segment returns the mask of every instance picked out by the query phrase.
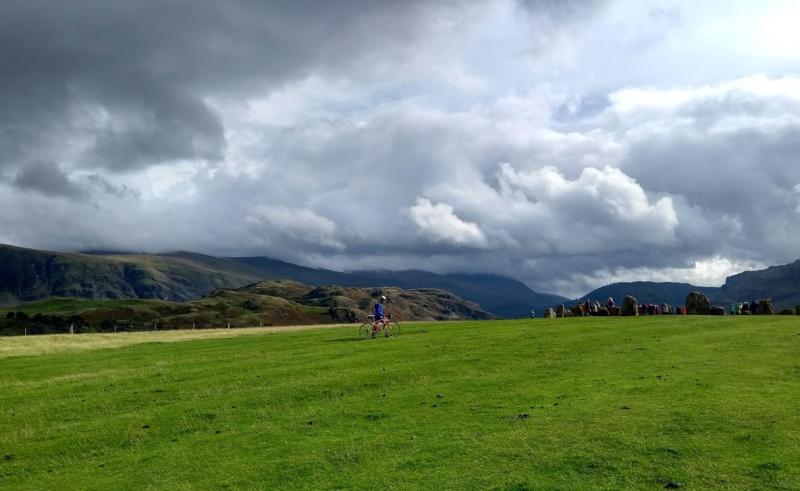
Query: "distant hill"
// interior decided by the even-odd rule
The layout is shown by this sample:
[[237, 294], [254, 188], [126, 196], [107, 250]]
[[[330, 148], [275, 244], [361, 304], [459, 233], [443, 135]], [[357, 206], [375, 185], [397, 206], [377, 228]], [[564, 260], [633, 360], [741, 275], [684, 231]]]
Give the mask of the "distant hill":
[[582, 297], [581, 301], [594, 300], [604, 303], [611, 296], [619, 305], [627, 294], [635, 297], [639, 303], [654, 303], [658, 304], [665, 303], [672, 305], [684, 305], [687, 294], [693, 291], [700, 291], [713, 299], [717, 296], [719, 288], [695, 286], [687, 283], [663, 282], [625, 282], [613, 283], [599, 288]]
[[168, 302], [157, 300], [128, 299], [118, 300], [88, 300], [53, 298], [0, 310], [0, 334], [18, 334], [27, 328], [29, 333], [63, 332], [70, 323], [86, 330], [140, 329], [155, 325], [162, 329], [201, 327], [223, 327], [230, 323], [237, 326], [311, 324], [366, 321], [378, 296], [385, 295], [389, 298], [385, 310], [400, 321], [431, 320], [488, 320], [495, 317], [474, 303], [460, 298], [447, 291], [435, 289], [419, 289], [405, 290], [393, 287], [371, 288], [344, 287], [332, 285], [317, 287], [293, 281], [284, 280], [257, 283], [236, 289], [218, 289], [197, 300], [185, 302]]
[[457, 274], [439, 275], [422, 271], [402, 271], [398, 272], [358, 272], [357, 275], [368, 279], [365, 283], [396, 285], [407, 289], [417, 285], [448, 290], [464, 298], [474, 300], [487, 310], [497, 315], [508, 318], [523, 317], [529, 315], [532, 308], [540, 312], [546, 307], [567, 301], [565, 297], [533, 291], [521, 282], [507, 277], [487, 274]]
[[307, 267], [264, 257], [221, 258], [189, 252], [180, 252], [158, 255], [96, 251], [80, 254], [43, 251], [0, 245], [0, 305], [11, 305], [54, 297], [72, 297], [88, 299], [117, 299], [132, 298], [183, 301], [195, 300], [219, 288], [236, 288], [264, 280], [292, 280], [315, 286], [334, 285], [358, 287], [395, 286], [406, 289], [432, 288], [447, 290], [462, 298], [479, 304], [483, 309], [503, 317], [526, 317], [532, 307], [537, 310], [567, 300], [559, 296], [536, 293], [517, 280], [493, 275], [437, 274], [420, 271], [364, 271], [347, 273]]
[[252, 274], [257, 274], [266, 279], [277, 279], [286, 278], [310, 284], [334, 284], [365, 287], [379, 285], [390, 285], [402, 288], [435, 288], [447, 290], [461, 297], [478, 303], [482, 308], [499, 316], [509, 318], [529, 316], [530, 309], [541, 310], [552, 305], [568, 301], [565, 297], [535, 292], [521, 282], [508, 277], [486, 274], [439, 274], [416, 270], [394, 271], [356, 271], [344, 273], [321, 269], [308, 268], [272, 259], [259, 257], [227, 258], [226, 260], [248, 265]]
[[[179, 252], [155, 255], [151, 254], [93, 251], [81, 254], [43, 251], [0, 245], [0, 306], [44, 299], [50, 297], [72, 297], [90, 299], [119, 299], [132, 298], [183, 301], [196, 300], [216, 289], [233, 289], [265, 280], [291, 280], [314, 286], [331, 285], [355, 287], [395, 286], [404, 289], [432, 288], [446, 290], [500, 317], [526, 317], [532, 308], [538, 311], [561, 303], [570, 304], [571, 300], [561, 296], [535, 292], [519, 281], [506, 277], [487, 274], [439, 274], [417, 270], [395, 271], [364, 271], [342, 272], [307, 267], [265, 257], [216, 257], [189, 252]], [[694, 286], [686, 283], [646, 282], [614, 283], [597, 289], [581, 298], [603, 301], [610, 296], [618, 301], [632, 293], [641, 303], [683, 304], [686, 294], [694, 289], [704, 292], [717, 304], [771, 297], [779, 309], [800, 305], [800, 260], [790, 264], [732, 275], [721, 288]]]
[[761, 270], [744, 272], [730, 276], [721, 287], [704, 287], [683, 283], [655, 282], [637, 282], [615, 283], [598, 288], [581, 298], [582, 302], [588, 299], [604, 301], [611, 295], [618, 303], [628, 294], [635, 296], [640, 303], [668, 303], [674, 305], [682, 305], [688, 293], [692, 291], [699, 291], [707, 295], [713, 303], [720, 305], [770, 298], [772, 299], [776, 309], [792, 308], [800, 304], [800, 260], [786, 265], [774, 266]]
[[260, 277], [248, 275], [246, 271], [232, 267], [214, 267], [206, 262], [192, 260], [186, 257], [138, 254], [106, 255], [74, 254], [34, 250], [9, 246], [0, 246], [0, 305], [8, 305], [54, 297], [71, 297], [93, 299], [141, 298], [179, 301], [195, 299], [217, 288], [234, 288], [258, 281]]
[[773, 266], [763, 270], [744, 272], [728, 277], [716, 297], [717, 301], [729, 303], [737, 301], [744, 301], [771, 297], [777, 309], [790, 308], [800, 305], [800, 260], [789, 264], [778, 266]]

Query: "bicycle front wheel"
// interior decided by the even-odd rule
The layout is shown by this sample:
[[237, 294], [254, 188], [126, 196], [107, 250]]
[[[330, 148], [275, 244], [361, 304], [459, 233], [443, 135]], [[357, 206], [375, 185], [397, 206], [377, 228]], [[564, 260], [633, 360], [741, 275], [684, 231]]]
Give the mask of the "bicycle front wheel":
[[395, 321], [391, 321], [385, 325], [385, 332], [387, 335], [387, 337], [395, 337], [400, 335], [400, 326], [398, 322]]
[[372, 323], [366, 322], [359, 327], [358, 333], [359, 331], [359, 336], [363, 339], [370, 339], [372, 336], [372, 327], [373, 329]]

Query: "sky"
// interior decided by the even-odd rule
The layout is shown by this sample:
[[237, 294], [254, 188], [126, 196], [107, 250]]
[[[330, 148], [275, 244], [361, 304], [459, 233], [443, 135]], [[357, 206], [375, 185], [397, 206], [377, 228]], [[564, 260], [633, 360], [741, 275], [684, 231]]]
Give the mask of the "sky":
[[729, 274], [800, 259], [800, 87], [800, 1], [585, 0], [346, 0], [330, 2], [299, 0], [161, 0], [121, 1], [1, 0], [0, 19], [0, 243], [62, 251], [103, 250], [159, 252], [186, 250], [225, 256], [267, 256], [311, 266], [338, 269], [422, 269], [437, 272], [487, 272], [515, 277], [537, 290], [576, 297], [614, 280], [688, 281], [700, 285], [720, 285]]

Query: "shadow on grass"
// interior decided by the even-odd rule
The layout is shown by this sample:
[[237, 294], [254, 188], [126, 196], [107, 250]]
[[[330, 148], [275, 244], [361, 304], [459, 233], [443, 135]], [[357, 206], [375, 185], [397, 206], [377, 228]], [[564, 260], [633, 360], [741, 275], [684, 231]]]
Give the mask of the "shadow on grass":
[[399, 336], [391, 337], [387, 339], [382, 335], [378, 335], [372, 339], [362, 339], [360, 336], [356, 335], [352, 337], [348, 337], [324, 340], [323, 342], [328, 343], [344, 343], [361, 341], [362, 342], [375, 342], [383, 340], [387, 341], [426, 333], [423, 331], [421, 332], [404, 332]]
[[349, 342], [366, 341], [356, 335], [357, 336], [350, 337], [331, 339], [324, 340], [323, 342], [328, 343], [345, 343]]

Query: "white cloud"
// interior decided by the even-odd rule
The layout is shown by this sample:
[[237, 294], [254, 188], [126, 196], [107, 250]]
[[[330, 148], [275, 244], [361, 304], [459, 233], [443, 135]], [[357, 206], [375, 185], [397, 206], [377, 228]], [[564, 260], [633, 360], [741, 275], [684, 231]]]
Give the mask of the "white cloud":
[[602, 268], [589, 274], [578, 273], [562, 283], [567, 289], [563, 293], [572, 298], [578, 298], [590, 291], [586, 288], [575, 288], [574, 285], [595, 285], [599, 286], [619, 282], [651, 281], [656, 282], [677, 282], [688, 283], [698, 286], [719, 286], [723, 284], [728, 276], [747, 270], [763, 269], [767, 264], [757, 261], [738, 261], [716, 256], [697, 260], [685, 267], [647, 268], [649, 267], [625, 268]]
[[505, 206], [520, 213], [512, 219], [519, 220], [525, 215], [525, 224], [544, 231], [538, 241], [550, 241], [547, 251], [559, 251], [566, 254], [606, 252], [646, 244], [670, 245], [674, 242], [678, 219], [670, 197], [663, 197], [652, 203], [640, 185], [618, 169], [607, 167], [600, 169], [588, 167], [583, 169], [576, 180], [568, 180], [555, 167], [546, 167], [526, 172], [519, 172], [506, 162], [500, 166], [498, 177], [503, 196], [512, 202]]
[[437, 242], [443, 242], [458, 246], [485, 248], [488, 244], [487, 239], [483, 232], [477, 224], [461, 220], [454, 212], [453, 207], [445, 203], [432, 204], [429, 199], [419, 198], [414, 206], [409, 209], [409, 215], [423, 236]]
[[280, 205], [276, 206], [258, 206], [251, 209], [245, 220], [249, 224], [255, 227], [252, 233], [260, 235], [269, 245], [271, 236], [286, 235], [308, 245], [318, 245], [338, 250], [344, 250], [346, 246], [336, 239], [336, 225], [330, 220], [317, 214], [312, 210], [305, 208], [289, 208], [285, 206]]

